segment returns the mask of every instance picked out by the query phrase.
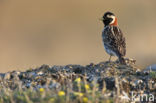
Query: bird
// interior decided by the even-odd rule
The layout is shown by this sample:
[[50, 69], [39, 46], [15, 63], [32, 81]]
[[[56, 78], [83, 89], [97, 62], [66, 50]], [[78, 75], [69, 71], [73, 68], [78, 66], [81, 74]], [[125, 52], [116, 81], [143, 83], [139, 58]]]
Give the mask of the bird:
[[110, 55], [109, 62], [111, 61], [111, 57], [114, 56], [118, 57], [119, 62], [120, 64], [124, 64], [125, 66], [126, 62], [124, 58], [126, 54], [126, 42], [125, 37], [124, 37], [122, 32], [118, 25], [117, 17], [114, 14], [114, 13], [107, 11], [109, 12], [105, 12], [103, 16], [100, 20], [102, 20], [103, 24], [104, 24], [104, 28], [102, 32], [102, 38], [104, 46], [105, 51]]

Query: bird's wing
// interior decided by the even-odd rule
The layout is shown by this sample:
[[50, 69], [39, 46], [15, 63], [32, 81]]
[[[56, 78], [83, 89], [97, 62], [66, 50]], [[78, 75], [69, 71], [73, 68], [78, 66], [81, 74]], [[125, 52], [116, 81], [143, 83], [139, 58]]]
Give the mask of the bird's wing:
[[115, 26], [108, 26], [107, 28], [106, 26], [102, 34], [104, 43], [104, 45], [108, 45], [106, 46], [108, 47], [112, 50], [119, 56], [125, 56], [126, 54], [126, 48], [125, 37], [124, 39], [123, 34], [119, 27]]

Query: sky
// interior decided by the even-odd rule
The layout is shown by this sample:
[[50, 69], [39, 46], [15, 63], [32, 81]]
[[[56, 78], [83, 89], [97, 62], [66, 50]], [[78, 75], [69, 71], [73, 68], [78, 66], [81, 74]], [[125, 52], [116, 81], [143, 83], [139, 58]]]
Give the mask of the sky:
[[[140, 68], [144, 68], [149, 65], [156, 63], [156, 24], [155, 20], [156, 16], [156, 0], [120, 0], [116, 1], [110, 0], [74, 0], [34, 0], [1, 0], [0, 3], [0, 72], [6, 72], [14, 70], [25, 70], [31, 68], [35, 68], [40, 66], [43, 64], [47, 64], [51, 66], [56, 65], [78, 64], [85, 65], [92, 63], [97, 63], [109, 60], [109, 56], [104, 50], [101, 34], [104, 26], [102, 22], [98, 20], [103, 16], [104, 12], [110, 11], [114, 13], [118, 19], [118, 23], [126, 39], [126, 43], [127, 49], [126, 58], [131, 58], [136, 59], [136, 63]], [[113, 59], [113, 61], [117, 59], [115, 56]]]

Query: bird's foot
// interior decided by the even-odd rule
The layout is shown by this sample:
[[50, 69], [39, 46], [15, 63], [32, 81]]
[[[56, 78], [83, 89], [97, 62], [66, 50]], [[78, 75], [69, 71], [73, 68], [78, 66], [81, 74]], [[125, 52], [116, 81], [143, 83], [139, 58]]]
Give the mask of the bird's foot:
[[135, 64], [136, 62], [136, 60], [131, 58], [125, 58], [126, 64]]
[[[136, 60], [131, 58], [124, 58], [126, 65], [134, 65], [136, 62]], [[116, 63], [119, 63], [119, 59], [118, 60], [117, 58]]]

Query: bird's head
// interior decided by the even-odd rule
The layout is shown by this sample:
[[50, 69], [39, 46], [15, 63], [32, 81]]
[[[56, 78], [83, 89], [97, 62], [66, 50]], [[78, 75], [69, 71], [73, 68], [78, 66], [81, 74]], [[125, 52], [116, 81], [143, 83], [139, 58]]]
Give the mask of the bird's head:
[[117, 19], [114, 14], [110, 12], [106, 12], [100, 20], [102, 20], [105, 26], [110, 25], [118, 26], [117, 25]]

